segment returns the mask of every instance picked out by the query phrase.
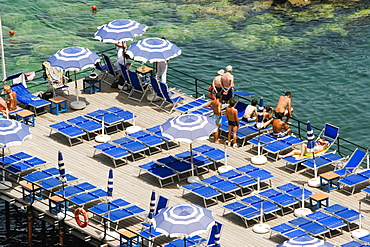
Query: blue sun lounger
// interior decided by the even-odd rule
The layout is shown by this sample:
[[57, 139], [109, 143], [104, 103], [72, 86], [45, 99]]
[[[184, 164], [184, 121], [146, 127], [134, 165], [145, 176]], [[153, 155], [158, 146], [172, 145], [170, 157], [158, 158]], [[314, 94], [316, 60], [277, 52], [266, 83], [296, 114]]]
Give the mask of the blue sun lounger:
[[37, 182], [42, 180], [45, 179], [59, 175], [59, 169], [55, 167], [53, 167], [48, 169], [39, 171], [35, 171], [26, 175], [27, 176], [23, 176], [23, 179], [27, 180], [29, 182]]
[[[62, 185], [62, 183], [59, 177], [50, 177], [52, 178], [47, 178], [37, 183], [43, 188], [49, 190], [56, 188]], [[70, 174], [66, 174], [65, 178], [66, 176], [67, 183], [70, 182], [77, 180], [78, 178]]]
[[107, 196], [107, 192], [105, 190], [101, 189], [97, 189], [92, 191], [83, 193], [76, 195], [69, 199], [69, 201], [70, 201], [78, 205], [78, 206], [82, 206], [84, 205], [92, 202], [103, 198]]
[[273, 159], [276, 160], [278, 159], [278, 155], [282, 152], [288, 149], [292, 148], [296, 145], [301, 144], [303, 141], [300, 139], [293, 136], [285, 136], [287, 137], [280, 138], [267, 144], [264, 147], [263, 145], [263, 150], [267, 152], [267, 156], [268, 156]]
[[294, 206], [300, 203], [299, 202], [299, 201], [294, 198], [294, 197], [287, 194], [282, 193], [282, 192], [277, 190], [273, 188], [271, 188], [260, 192], [259, 195], [269, 200], [278, 205], [281, 209], [282, 215], [285, 215], [284, 209], [291, 208], [291, 210], [286, 212], [293, 212], [294, 210]]
[[[344, 192], [350, 193], [352, 195], [355, 191], [355, 186], [365, 182], [368, 182], [370, 178], [370, 170], [365, 170], [356, 174], [352, 174], [347, 176], [340, 179], [339, 180], [340, 185], [340, 189]], [[345, 189], [347, 187], [352, 188], [351, 192]]]
[[146, 145], [138, 141], [136, 141], [133, 139], [127, 137], [123, 137], [123, 138], [112, 140], [112, 142], [121, 147], [125, 149], [132, 154], [131, 155], [131, 156], [134, 162], [135, 160], [136, 162], [135, 155], [139, 157], [137, 158], [145, 158], [146, 156], [145, 151], [147, 151], [150, 149]]
[[175, 108], [173, 109], [176, 111], [178, 111], [183, 114], [189, 113], [203, 106], [209, 102], [210, 101], [205, 100], [203, 95], [202, 97], [195, 99], [189, 102]]
[[316, 211], [316, 212], [306, 215], [306, 217], [320, 224], [321, 224], [330, 230], [329, 235], [330, 233], [330, 237], [332, 237], [332, 235], [331, 231], [335, 230], [339, 230], [341, 234], [342, 232], [343, 234], [343, 227], [347, 226], [347, 224], [342, 220], [335, 216], [333, 216], [330, 214], [326, 213], [322, 211]]
[[170, 149], [170, 143], [172, 147], [176, 147], [180, 145], [180, 143], [162, 135], [162, 133], [160, 129], [160, 125], [155, 126], [150, 128], [148, 128], [145, 130], [155, 135], [160, 137], [161, 138], [166, 142], [167, 149]]
[[344, 159], [344, 157], [342, 157], [332, 152], [333, 153], [328, 153], [320, 156], [316, 156], [313, 158], [306, 161], [302, 163], [301, 164], [306, 168], [305, 173], [309, 170], [309, 169], [314, 170], [316, 165], [316, 169], [318, 170], [323, 167], [330, 165], [332, 165]]
[[303, 217], [300, 217], [295, 219], [287, 222], [289, 224], [298, 228], [306, 232], [310, 235], [315, 236], [321, 236], [325, 239], [326, 239], [325, 234], [330, 232], [331, 231], [322, 225], [307, 218]]
[[[125, 149], [121, 147], [119, 147], [110, 143], [104, 143], [93, 146], [94, 150], [95, 148], [93, 156], [95, 156], [97, 150], [101, 152], [103, 154], [111, 158], [114, 165], [116, 168], [118, 165], [127, 164], [128, 162], [128, 157], [132, 156], [132, 154], [128, 151]], [[117, 161], [122, 161], [122, 162], [118, 164]]]
[[136, 116], [131, 112], [127, 110], [125, 110], [121, 108], [114, 106], [115, 107], [111, 107], [103, 110], [109, 112], [109, 113], [113, 113], [117, 115], [121, 118], [124, 123], [130, 121], [134, 121], [137, 116]]
[[95, 186], [88, 182], [85, 182], [83, 183], [71, 186], [68, 186], [63, 189], [61, 189], [55, 192], [56, 195], [63, 196], [66, 198], [68, 198], [85, 192], [91, 190], [96, 189], [96, 186]]
[[353, 240], [349, 242], [339, 246], [342, 247], [364, 247], [367, 246], [363, 244], [358, 242], [359, 241]]
[[278, 138], [274, 136], [270, 133], [265, 133], [267, 134], [262, 134], [259, 136], [257, 136], [247, 141], [247, 143], [251, 144], [251, 146], [250, 150], [251, 150], [256, 146], [259, 144], [260, 146], [264, 146], [272, 142], [277, 140]]
[[241, 194], [242, 196], [245, 195], [244, 190], [248, 188], [248, 192], [250, 192], [252, 186], [256, 185], [257, 183], [254, 179], [248, 176], [242, 174], [242, 173], [235, 170], [229, 170], [231, 171], [224, 172], [219, 174], [219, 176], [223, 177], [234, 183], [241, 188]]
[[212, 205], [214, 205], [218, 203], [218, 197], [222, 195], [218, 190], [214, 188], [204, 184], [197, 182], [181, 186], [183, 190], [182, 196], [184, 196], [185, 191], [192, 194], [196, 195], [202, 198], [204, 203], [204, 207], [206, 208]]
[[236, 198], [237, 194], [237, 191], [239, 191], [242, 189], [234, 183], [228, 180], [223, 178], [216, 175], [209, 177], [201, 180], [201, 183], [203, 183], [218, 190], [221, 194], [222, 192], [222, 197], [224, 202], [228, 200]]
[[47, 113], [47, 107], [52, 103], [31, 94], [28, 90], [22, 83], [18, 83], [20, 84], [15, 84], [11, 85], [12, 91], [16, 92], [16, 96], [17, 100], [18, 101], [22, 104], [23, 104], [32, 108], [34, 113], [35, 113], [35, 116], [39, 115], [43, 113]]
[[140, 175], [142, 170], [144, 170], [149, 174], [157, 178], [160, 185], [160, 187], [162, 187], [170, 184], [174, 184], [174, 179], [177, 175], [177, 173], [173, 171], [173, 170], [169, 168], [164, 166], [164, 165], [157, 162], [151, 161], [151, 162], [141, 165], [139, 165], [140, 170], [139, 173], [139, 177]]
[[255, 208], [248, 205], [240, 201], [236, 201], [225, 205], [223, 206], [224, 210], [223, 215], [229, 211], [240, 217], [244, 222], [247, 228], [249, 227], [248, 221], [255, 220], [259, 217], [260, 217], [260, 211]]
[[282, 224], [272, 227], [271, 226], [270, 238], [274, 235], [278, 234], [289, 239], [292, 238], [303, 236], [308, 236], [308, 234], [302, 230], [296, 228], [286, 223], [282, 223]]
[[128, 134], [128, 136], [144, 144], [150, 148], [148, 149], [149, 155], [153, 154], [152, 150], [157, 148], [157, 152], [161, 152], [162, 150], [162, 145], [165, 144], [165, 141], [161, 138], [155, 135], [142, 130], [140, 130], [140, 131]]
[[63, 135], [66, 136], [69, 142], [70, 146], [72, 146], [83, 142], [83, 136], [87, 133], [81, 129], [77, 127], [63, 121], [55, 124], [49, 125], [50, 129], [51, 128], [49, 136], [51, 136], [53, 130], [54, 130]]
[[122, 129], [124, 129], [124, 125], [123, 123], [124, 119], [117, 114], [105, 111], [106, 110], [104, 110], [99, 109], [92, 112], [85, 114], [85, 116], [90, 118], [101, 123], [103, 120], [104, 117], [104, 123], [107, 128], [112, 128], [115, 130], [109, 131], [109, 134], [120, 131], [119, 126], [120, 124], [122, 127]]
[[118, 223], [123, 220], [136, 216], [138, 216], [142, 213], [146, 211], [145, 210], [138, 206], [134, 205], [132, 206], [127, 207], [123, 208], [120, 208], [112, 211], [107, 214], [103, 215], [103, 219], [104, 218], [111, 220], [113, 222], [117, 223], [116, 226], [116, 230], [118, 227]]
[[300, 201], [302, 200], [302, 196], [304, 196], [304, 200], [308, 200], [310, 195], [314, 194], [313, 193], [313, 192], [305, 188], [304, 189], [304, 190], [300, 187], [291, 183], [289, 183], [277, 187], [277, 189], [295, 198]]
[[350, 224], [358, 220], [359, 220], [360, 214], [360, 213], [356, 211], [343, 206], [339, 204], [336, 204], [332, 205], [323, 209], [325, 213], [326, 212], [330, 213], [333, 215], [341, 219], [346, 222], [348, 227], [349, 231], [351, 231]]
[[346, 163], [342, 169], [332, 171], [342, 177], [353, 173], [361, 164], [367, 155], [367, 152], [357, 149], [356, 149]]
[[[88, 209], [88, 210], [96, 215], [102, 215], [107, 214], [108, 210], [108, 202], [103, 202], [98, 204], [93, 206], [93, 207]], [[116, 199], [109, 203], [109, 209], [112, 211], [116, 209], [122, 208], [133, 204], [121, 198], [118, 199]]]
[[93, 139], [92, 138], [90, 134], [96, 134], [100, 131], [102, 130], [102, 124], [94, 120], [86, 118], [82, 116], [77, 116], [79, 117], [71, 118], [66, 121], [81, 129], [86, 132], [88, 141], [89, 140]]

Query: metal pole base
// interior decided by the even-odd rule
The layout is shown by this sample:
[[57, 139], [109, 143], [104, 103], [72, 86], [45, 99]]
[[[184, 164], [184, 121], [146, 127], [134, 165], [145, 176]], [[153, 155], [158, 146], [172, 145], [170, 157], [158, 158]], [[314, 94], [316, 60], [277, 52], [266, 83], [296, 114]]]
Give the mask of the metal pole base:
[[229, 171], [233, 169], [235, 169], [231, 166], [227, 165], [223, 165], [218, 168], [218, 172], [221, 173]]
[[358, 239], [365, 236], [369, 234], [369, 231], [366, 230], [361, 228], [362, 229], [357, 229], [351, 232], [351, 234], [352, 238], [357, 239]]
[[75, 110], [80, 110], [85, 108], [86, 107], [86, 103], [83, 101], [74, 101], [70, 103], [70, 107]]
[[294, 210], [294, 215], [297, 217], [302, 217], [307, 215], [313, 212], [310, 209], [306, 208], [299, 208]]
[[108, 135], [98, 135], [95, 137], [95, 141], [100, 143], [104, 143], [110, 141], [111, 139], [112, 138]]
[[4, 190], [11, 189], [12, 187], [12, 183], [9, 181], [0, 181], [0, 190]]
[[270, 227], [269, 225], [264, 223], [262, 223], [254, 225], [252, 229], [253, 231], [254, 232], [260, 234], [268, 233], [270, 231]]
[[60, 221], [64, 219], [66, 221], [70, 220], [74, 218], [74, 214], [71, 212], [67, 211], [65, 215], [65, 212], [59, 212], [57, 215], [58, 220]]
[[100, 235], [100, 239], [106, 241], [111, 241], [117, 239], [119, 239], [119, 234], [116, 232], [107, 231], [105, 236], [104, 238], [104, 233], [103, 231]]
[[199, 182], [200, 181], [199, 177], [195, 176], [191, 176], [187, 178], [187, 182], [190, 183]]
[[320, 186], [320, 179], [318, 176], [317, 178], [313, 178], [308, 181], [308, 185], [311, 187], [316, 187], [316, 188]]
[[266, 163], [267, 162], [267, 158], [263, 155], [259, 155], [255, 156], [251, 158], [251, 162], [256, 165], [262, 165]]

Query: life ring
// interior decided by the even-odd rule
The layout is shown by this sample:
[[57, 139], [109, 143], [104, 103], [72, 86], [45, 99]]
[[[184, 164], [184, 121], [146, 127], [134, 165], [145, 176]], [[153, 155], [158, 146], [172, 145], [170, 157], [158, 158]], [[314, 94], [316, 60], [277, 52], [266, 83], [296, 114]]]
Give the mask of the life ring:
[[[76, 222], [81, 228], [83, 228], [87, 226], [89, 222], [89, 220], [86, 210], [85, 210], [82, 208], [77, 208], [74, 213]], [[83, 217], [83, 220], [81, 221], [80, 215], [84, 216]]]

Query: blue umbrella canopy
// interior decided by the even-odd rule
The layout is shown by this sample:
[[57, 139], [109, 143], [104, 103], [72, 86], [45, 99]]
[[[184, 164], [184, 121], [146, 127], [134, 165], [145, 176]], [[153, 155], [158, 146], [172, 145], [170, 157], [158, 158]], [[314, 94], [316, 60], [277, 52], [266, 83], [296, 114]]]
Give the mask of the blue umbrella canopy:
[[307, 124], [307, 152], [312, 153], [314, 153], [315, 142], [315, 138], [314, 134], [310, 121], [308, 121]]
[[148, 38], [132, 43], [126, 53], [128, 56], [136, 61], [140, 61], [144, 62], [144, 63], [148, 61], [152, 63], [157, 62], [165, 61], [178, 56], [181, 54], [181, 49], [174, 44], [169, 41], [165, 39], [159, 38]]
[[94, 38], [99, 40], [103, 42], [114, 43], [123, 42], [132, 40], [136, 37], [142, 35], [148, 28], [148, 27], [135, 21], [130, 20], [126, 19], [118, 19], [98, 27], [98, 31], [94, 34]]
[[212, 211], [204, 208], [198, 205], [192, 204], [179, 204], [174, 206], [168, 207], [163, 209], [153, 218], [154, 220], [153, 226], [156, 231], [161, 232], [172, 237], [190, 237], [199, 234], [208, 230], [215, 224], [215, 220], [213, 218]]
[[100, 61], [100, 57], [93, 51], [87, 48], [77, 47], [69, 47], [60, 50], [55, 53], [47, 60], [52, 67], [57, 67], [67, 71], [77, 71], [92, 67], [94, 67], [96, 62]]
[[263, 117], [264, 113], [263, 115], [264, 106], [263, 97], [260, 98], [259, 106], [257, 114], [258, 114], [257, 119], [257, 125], [256, 125], [259, 129], [263, 128]]
[[172, 118], [168, 119], [165, 123], [160, 126], [161, 131], [163, 136], [180, 141], [190, 143], [196, 140], [205, 140], [213, 133], [217, 130], [217, 126], [214, 118], [209, 117], [198, 114], [185, 114]]
[[113, 169], [110, 169], [109, 171], [108, 180], [107, 191], [107, 195], [108, 197], [112, 197], [113, 195]]
[[17, 121], [8, 119], [1, 119], [0, 122], [0, 147], [4, 148], [17, 145], [21, 145], [24, 141], [31, 138], [32, 136], [30, 130], [30, 126], [29, 126]]
[[66, 182], [66, 178], [65, 174], [66, 175], [64, 162], [62, 152], [60, 151], [58, 151], [58, 164], [60, 176], [60, 182], [61, 180], [64, 184]]
[[300, 236], [302, 237], [298, 237], [290, 239], [281, 244], [277, 245], [277, 247], [321, 247], [332, 247], [336, 246], [328, 242], [324, 241], [320, 239], [309, 236]]

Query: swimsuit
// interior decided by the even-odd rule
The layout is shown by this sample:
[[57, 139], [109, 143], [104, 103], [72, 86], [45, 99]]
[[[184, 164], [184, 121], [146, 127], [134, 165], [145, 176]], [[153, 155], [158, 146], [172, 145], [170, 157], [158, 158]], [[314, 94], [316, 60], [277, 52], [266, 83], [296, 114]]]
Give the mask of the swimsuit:
[[231, 126], [238, 126], [238, 122], [236, 121], [228, 121], [228, 125]]
[[283, 113], [279, 112], [275, 112], [275, 116], [276, 118], [280, 118], [281, 119], [284, 115], [284, 111]]
[[286, 136], [288, 134], [285, 132], [280, 132], [278, 133], [272, 133], [273, 136], [279, 138]]
[[222, 117], [218, 115], [214, 114], [212, 116], [213, 119], [214, 117], [216, 124], [221, 124], [222, 122]]

